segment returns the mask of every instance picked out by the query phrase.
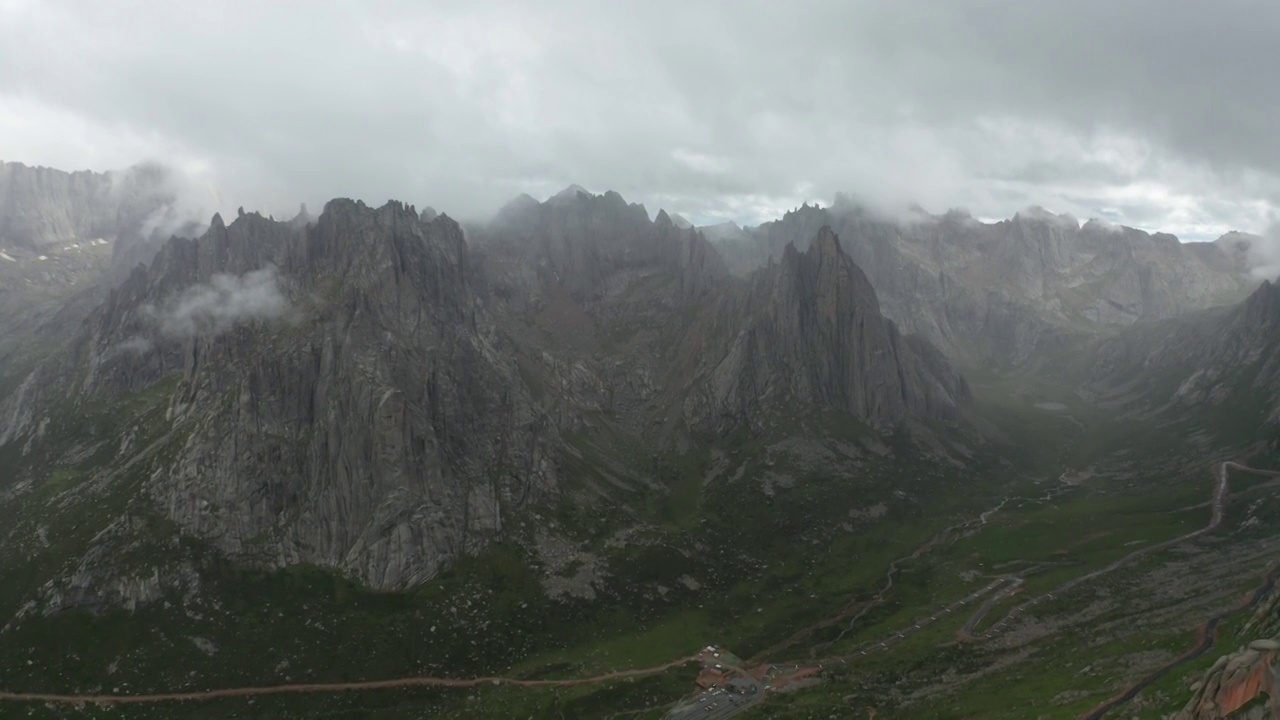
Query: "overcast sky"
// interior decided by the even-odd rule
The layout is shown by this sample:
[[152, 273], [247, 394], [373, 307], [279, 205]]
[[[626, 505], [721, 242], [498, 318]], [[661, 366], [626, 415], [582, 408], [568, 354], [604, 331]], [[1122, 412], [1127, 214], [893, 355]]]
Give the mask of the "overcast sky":
[[680, 213], [702, 223], [728, 219], [754, 224], [807, 200], [827, 202], [842, 189], [885, 203], [918, 202], [935, 213], [956, 205], [984, 218], [1004, 217], [1029, 204], [1204, 240], [1229, 229], [1263, 230], [1280, 198], [1280, 4], [1271, 0], [855, 1], [601, 2], [293, 2], [0, 0], [0, 158], [69, 169], [112, 169], [148, 159], [166, 160], [219, 191], [220, 205], [283, 213], [339, 195], [376, 203], [395, 198], [465, 216], [488, 212], [522, 191], [541, 198], [572, 182]]

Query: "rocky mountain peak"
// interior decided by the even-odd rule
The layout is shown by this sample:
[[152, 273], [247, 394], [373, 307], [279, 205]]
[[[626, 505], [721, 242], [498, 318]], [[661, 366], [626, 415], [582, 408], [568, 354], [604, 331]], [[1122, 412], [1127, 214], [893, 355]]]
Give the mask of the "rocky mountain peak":
[[833, 200], [832, 209], [847, 211], [861, 209], [864, 205], [863, 201], [855, 194], [847, 192], [836, 192]]
[[1016, 213], [1014, 217], [1014, 222], [1031, 223], [1045, 223], [1057, 226], [1064, 229], [1079, 230], [1080, 222], [1073, 216], [1068, 213], [1056, 214], [1049, 211], [1040, 206], [1032, 205]]
[[289, 225], [295, 227], [302, 227], [312, 222], [314, 219], [309, 212], [306, 203], [301, 203], [297, 214], [287, 222]]
[[1081, 227], [1081, 232], [1085, 234], [1091, 234], [1098, 235], [1124, 232], [1131, 229], [1125, 226], [1117, 225], [1108, 221], [1098, 218], [1089, 218]]
[[549, 198], [549, 202], [561, 202], [577, 200], [581, 196], [591, 197], [594, 195], [578, 184], [572, 184]]
[[1255, 292], [1248, 297], [1244, 304], [1244, 324], [1256, 331], [1262, 331], [1266, 328], [1275, 328], [1280, 332], [1280, 285], [1268, 280], [1264, 280]]
[[747, 235], [741, 226], [732, 221], [725, 221], [723, 222], [698, 228], [701, 233], [712, 243], [727, 242], [737, 242], [747, 240]]
[[894, 325], [881, 316], [875, 292], [863, 272], [841, 248], [839, 239], [828, 226], [820, 229], [803, 253], [788, 244], [780, 262], [753, 273], [745, 299], [725, 306], [722, 312], [737, 319], [738, 329], [731, 347], [712, 372], [700, 412], [702, 426], [720, 430], [753, 417], [759, 407], [777, 404], [826, 408], [850, 413], [874, 426], [886, 427], [910, 420], [952, 418], [969, 397], [969, 388], [944, 358], [926, 342], [901, 336]]
[[1260, 238], [1255, 234], [1237, 231], [1230, 231], [1216, 238], [1213, 244], [1233, 250], [1246, 250]]
[[542, 204], [527, 193], [522, 193], [503, 206], [494, 216], [494, 222], [517, 222], [521, 218], [535, 211]]
[[838, 237], [829, 226], [822, 226], [803, 253], [789, 245], [781, 263], [777, 282], [783, 283], [794, 296], [796, 301], [819, 310], [818, 318], [837, 324], [841, 319], [863, 314], [880, 315], [880, 308], [873, 288], [863, 272], [843, 250]]
[[821, 257], [826, 257], [851, 262], [840, 246], [840, 240], [829, 225], [824, 225], [819, 231], [807, 252], [815, 252]]
[[519, 296], [533, 297], [532, 287], [550, 282], [566, 289], [574, 297], [583, 300], [600, 296], [615, 274], [664, 271], [684, 277], [684, 287], [697, 296], [705, 286], [704, 279], [693, 276], [723, 266], [723, 262], [696, 231], [679, 229], [664, 210], [652, 221], [643, 205], [628, 203], [619, 193], [611, 191], [598, 195], [579, 193], [542, 203], [512, 202], [486, 227], [479, 229], [477, 242], [488, 250], [490, 265], [503, 265], [501, 270], [494, 266], [491, 276], [503, 288], [523, 287]]

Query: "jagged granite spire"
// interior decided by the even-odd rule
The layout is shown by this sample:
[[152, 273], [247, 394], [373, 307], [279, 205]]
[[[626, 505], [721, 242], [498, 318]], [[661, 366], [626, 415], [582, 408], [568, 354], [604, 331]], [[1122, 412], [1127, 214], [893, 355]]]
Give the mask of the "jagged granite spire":
[[913, 419], [953, 419], [958, 407], [968, 401], [970, 391], [961, 377], [926, 343], [905, 339], [880, 313], [876, 294], [866, 277], [841, 248], [839, 239], [829, 227], [822, 227], [804, 252], [788, 244], [780, 262], [754, 274], [747, 292], [725, 299], [715, 311], [735, 332], [724, 354], [710, 368], [703, 388], [685, 408], [694, 424], [718, 433], [750, 419], [771, 403], [845, 411], [875, 426], [889, 426]]

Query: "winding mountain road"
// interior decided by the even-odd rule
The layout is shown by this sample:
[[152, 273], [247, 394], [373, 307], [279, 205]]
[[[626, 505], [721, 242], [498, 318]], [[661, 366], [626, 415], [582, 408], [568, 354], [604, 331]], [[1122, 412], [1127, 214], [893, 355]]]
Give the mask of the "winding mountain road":
[[[1010, 502], [1022, 504], [1046, 502], [1071, 489], [1065, 485], [1049, 490], [1040, 498], [1017, 497], [1004, 497], [994, 506], [980, 513], [977, 517], [962, 521], [945, 528], [909, 554], [895, 559], [888, 566], [883, 587], [859, 612], [849, 619], [841, 633], [831, 640], [816, 646], [811, 651], [811, 658], [820, 649], [833, 645], [855, 629], [856, 623], [873, 608], [883, 603], [887, 595], [894, 588], [894, 579], [902, 563], [919, 558], [922, 554], [945, 544], [949, 545], [961, 538], [972, 534], [988, 524], [991, 518]], [[979, 598], [995, 589], [1014, 576], [1000, 576], [991, 585], [977, 591], [970, 596], [935, 611], [909, 629], [908, 635], [943, 616], [951, 613], [960, 607]], [[885, 648], [894, 641], [903, 639], [904, 635], [900, 633], [891, 636], [884, 642], [871, 643], [855, 652], [864, 655], [873, 650]]]
[[[1280, 578], [1280, 565], [1275, 565], [1267, 573], [1262, 584], [1256, 588], [1240, 603], [1208, 619], [1196, 630], [1196, 641], [1192, 648], [1129, 686], [1125, 690], [1101, 703], [1087, 714], [1081, 716], [1081, 720], [1100, 720], [1109, 712], [1133, 699], [1141, 691], [1174, 669], [1206, 653], [1215, 645], [1221, 623], [1239, 612], [1255, 607], [1267, 593], [1271, 592]], [[1218, 484], [1215, 490], [1210, 523], [1215, 529], [1222, 521], [1227, 494], [1227, 470], [1232, 469], [1270, 477], [1280, 477], [1280, 472], [1256, 469], [1228, 460], [1217, 467]]]
[[[1216, 466], [1210, 504], [1210, 519], [1204, 527], [1175, 538], [1138, 549], [1099, 569], [1071, 579], [1061, 584], [1050, 591], [1030, 599], [1014, 607], [1002, 618], [984, 632], [975, 632], [976, 627], [995, 604], [1017, 591], [1018, 587], [1006, 589], [1003, 597], [997, 596], [978, 609], [960, 631], [961, 639], [971, 641], [990, 639], [1028, 610], [1076, 587], [1113, 571], [1147, 555], [1153, 554], [1213, 532], [1221, 525], [1224, 517], [1226, 501], [1229, 496], [1228, 470], [1232, 470], [1270, 476], [1280, 476], [1280, 472], [1260, 470], [1232, 461], [1224, 461]], [[1020, 587], [1022, 578], [1018, 577]]]

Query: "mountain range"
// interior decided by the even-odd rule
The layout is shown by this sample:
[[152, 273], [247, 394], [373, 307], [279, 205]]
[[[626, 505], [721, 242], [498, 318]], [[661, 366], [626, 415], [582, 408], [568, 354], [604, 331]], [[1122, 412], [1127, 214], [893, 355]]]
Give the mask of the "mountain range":
[[[189, 222], [163, 168], [72, 174], [6, 162], [0, 181], [0, 515], [8, 529], [0, 540], [0, 664], [13, 691], [45, 689], [51, 662], [69, 691], [146, 690], [345, 679], [356, 658], [362, 673], [563, 677], [675, 658], [716, 636], [768, 673], [821, 671], [834, 701], [856, 696], [910, 717], [1031, 717], [1083, 709], [1167, 659], [1112, 645], [1177, 637], [1187, 618], [1238, 589], [1226, 580], [1125, 620], [1123, 596], [1153, 603], [1153, 588], [1205, 578], [1203, 566], [1146, 568], [1130, 545], [1182, 539], [1218, 571], [1247, 575], [1271, 545], [1263, 484], [1248, 486], [1228, 509], [1233, 531], [1216, 545], [1190, 531], [1206, 504], [1203, 471], [1209, 458], [1239, 457], [1264, 468], [1280, 461], [1280, 290], [1250, 273], [1251, 236], [1235, 233], [1206, 244], [1030, 209], [1002, 222], [981, 222], [960, 211], [892, 217], [841, 195], [829, 209], [806, 205], [758, 227], [708, 226], [574, 185], [542, 202], [522, 194], [487, 221], [463, 224], [431, 208], [338, 199], [286, 221], [252, 212]], [[1022, 623], [1015, 634], [971, 650], [925, 628], [966, 593], [996, 592], [958, 635], [974, 637], [1023, 591], [1067, 594], [1085, 568], [1126, 578]], [[1012, 673], [1057, 671], [1047, 654], [1095, 654], [1107, 675], [1084, 688], [1010, 699], [996, 713], [980, 703]], [[548, 716], [566, 711], [560, 695], [517, 701], [500, 692], [476, 705], [443, 695], [438, 706], [459, 716]], [[600, 689], [568, 701], [579, 717], [648, 706], [637, 697]], [[916, 659], [856, 673], [848, 662], [883, 636]], [[1208, 719], [1204, 695], [1161, 693], [1149, 705]], [[637, 685], [648, 699], [691, 682], [665, 676]], [[1065, 650], [1053, 629], [1074, 627], [1089, 649]], [[322, 712], [317, 705], [266, 704], [248, 713]], [[801, 695], [786, 695], [775, 716], [806, 717]]]
[[563, 490], [564, 434], [602, 430], [661, 448], [721, 438], [777, 412], [843, 411], [873, 427], [958, 418], [969, 393], [964, 382], [934, 348], [899, 334], [879, 313], [874, 292], [830, 231], [749, 282], [731, 277], [701, 236], [610, 194], [517, 203], [502, 212], [473, 256], [457, 223], [442, 215], [425, 222], [414, 208], [393, 202], [377, 209], [343, 199], [330, 202], [314, 223], [300, 226], [245, 213], [227, 226], [218, 215], [201, 238], [170, 240], [147, 267], [139, 266], [90, 314], [62, 363], [46, 365], [26, 380], [1, 413], [0, 438], [36, 447], [52, 402], [114, 402], [175, 378], [167, 399], [168, 432], [185, 435], [184, 447], [146, 490], [171, 521], [231, 556], [281, 566], [299, 562], [337, 569], [376, 589], [415, 586], [502, 532], [504, 518]]
[[803, 248], [819, 226], [830, 226], [844, 239], [850, 256], [873, 280], [886, 314], [907, 332], [927, 338], [964, 365], [1019, 367], [1093, 333], [1125, 327], [1139, 321], [1167, 319], [1194, 310], [1241, 301], [1260, 281], [1249, 273], [1248, 246], [1257, 239], [1245, 233], [1228, 233], [1212, 243], [1182, 243], [1169, 234], [1153, 234], [1096, 220], [1085, 222], [1032, 207], [1003, 222], [983, 223], [958, 210], [935, 216], [916, 208], [895, 218], [841, 195], [829, 208], [806, 205], [752, 229], [718, 226], [706, 229], [735, 271], [743, 274], [779, 256], [788, 243]]

